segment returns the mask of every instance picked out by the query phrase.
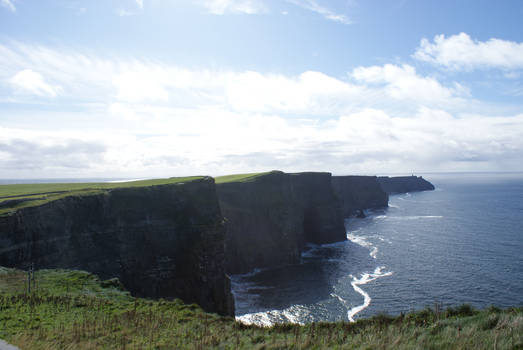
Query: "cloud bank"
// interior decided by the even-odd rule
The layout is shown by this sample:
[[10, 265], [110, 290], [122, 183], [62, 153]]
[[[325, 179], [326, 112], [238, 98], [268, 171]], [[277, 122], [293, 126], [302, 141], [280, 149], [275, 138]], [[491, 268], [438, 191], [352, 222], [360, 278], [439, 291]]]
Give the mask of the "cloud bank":
[[467, 88], [455, 82], [443, 83], [435, 77], [421, 74], [411, 65], [388, 64], [355, 68], [342, 77], [334, 77], [318, 71], [306, 71], [296, 75], [273, 74], [251, 71], [196, 70], [152, 60], [136, 58], [106, 57], [83, 51], [14, 42], [0, 46], [0, 90], [5, 108], [0, 112], [3, 122], [0, 128], [0, 171], [3, 177], [120, 177], [145, 177], [203, 174], [219, 175], [225, 173], [279, 169], [290, 171], [329, 170], [339, 174], [358, 173], [372, 174], [386, 172], [523, 170], [523, 114], [494, 114], [486, 112], [482, 103], [473, 99]]
[[414, 57], [419, 60], [455, 69], [499, 68], [506, 69], [523, 69], [523, 43], [520, 43], [493, 38], [483, 42], [482, 41], [474, 40], [466, 33], [459, 34], [446, 37], [443, 34], [435, 36], [432, 43], [427, 39], [422, 39], [420, 45], [415, 52]]

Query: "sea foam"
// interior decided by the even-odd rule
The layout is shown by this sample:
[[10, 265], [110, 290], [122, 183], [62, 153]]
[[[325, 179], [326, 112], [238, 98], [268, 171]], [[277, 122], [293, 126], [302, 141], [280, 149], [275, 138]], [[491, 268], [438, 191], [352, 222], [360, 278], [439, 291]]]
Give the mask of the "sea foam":
[[[352, 286], [355, 291], [363, 296], [364, 300], [363, 304], [359, 305], [348, 310], [348, 318], [350, 322], [355, 322], [354, 317], [356, 314], [367, 308], [370, 304], [372, 299], [368, 293], [363, 290], [360, 286], [364, 285], [377, 279], [383, 277], [389, 276], [393, 274], [393, 271], [385, 272], [381, 271], [386, 267], [382, 266], [376, 268], [373, 273], [363, 273], [359, 279], [351, 275], [353, 279], [351, 283]], [[339, 298], [340, 300], [339, 296], [335, 295]]]

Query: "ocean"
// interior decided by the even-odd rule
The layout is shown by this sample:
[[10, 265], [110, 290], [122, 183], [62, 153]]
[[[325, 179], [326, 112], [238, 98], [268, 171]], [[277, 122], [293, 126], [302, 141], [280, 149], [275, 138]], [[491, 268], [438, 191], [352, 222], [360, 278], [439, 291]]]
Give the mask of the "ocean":
[[348, 241], [322, 246], [312, 246], [303, 254], [301, 263], [270, 270], [255, 271], [250, 274], [232, 276], [233, 291], [236, 299], [236, 318], [242, 322], [269, 325], [279, 322], [301, 323], [338, 320], [351, 321], [381, 313], [395, 315], [438, 305], [442, 307], [456, 306], [466, 303], [479, 308], [491, 306], [506, 307], [523, 305], [523, 174], [424, 174], [436, 187], [435, 191], [391, 195], [387, 209], [368, 211], [365, 219], [351, 218], [345, 220]]

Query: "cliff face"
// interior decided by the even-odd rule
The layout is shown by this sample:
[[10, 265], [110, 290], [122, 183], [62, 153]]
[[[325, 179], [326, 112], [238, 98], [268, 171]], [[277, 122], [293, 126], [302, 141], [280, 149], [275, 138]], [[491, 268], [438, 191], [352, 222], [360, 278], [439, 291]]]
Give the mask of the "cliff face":
[[224, 271], [224, 247], [225, 229], [217, 200], [213, 178], [204, 179], [186, 183], [145, 187], [116, 189], [100, 194], [78, 197], [66, 197], [40, 206], [21, 209], [9, 216], [0, 217], [0, 266], [27, 268], [32, 261], [36, 268], [67, 268], [87, 270], [104, 278], [118, 277], [132, 295], [157, 298], [179, 297], [186, 302], [196, 302], [207, 311], [234, 316], [234, 306], [229, 280]]
[[342, 215], [346, 218], [356, 214], [359, 210], [381, 208], [388, 206], [388, 194], [384, 192], [376, 176], [332, 176], [332, 184], [335, 192], [340, 199], [342, 206]]
[[379, 177], [378, 179], [380, 184], [384, 191], [389, 194], [400, 193], [412, 192], [419, 191], [434, 190], [435, 188], [432, 184], [421, 177], [413, 176], [405, 176], [401, 177]]
[[217, 184], [217, 191], [222, 212], [227, 222], [226, 249], [226, 265], [228, 273], [244, 273], [256, 268], [274, 267], [298, 262], [306, 242], [327, 243], [345, 240], [346, 236], [340, 205], [332, 191], [330, 173], [310, 173], [288, 174], [275, 171], [248, 181]]
[[302, 206], [304, 211], [304, 234], [306, 242], [318, 244], [331, 243], [346, 240], [346, 235], [340, 201], [333, 191], [332, 184], [332, 175], [328, 173], [309, 172], [303, 173], [289, 174], [293, 192]]

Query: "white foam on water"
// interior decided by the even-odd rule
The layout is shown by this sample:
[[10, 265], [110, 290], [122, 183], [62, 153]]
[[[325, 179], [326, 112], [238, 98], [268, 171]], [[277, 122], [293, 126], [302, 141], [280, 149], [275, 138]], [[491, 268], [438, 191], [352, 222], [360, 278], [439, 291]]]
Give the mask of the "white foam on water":
[[303, 325], [305, 323], [299, 320], [310, 315], [309, 311], [302, 305], [294, 305], [290, 307], [282, 310], [273, 310], [241, 315], [235, 317], [236, 321], [248, 325], [256, 325], [264, 327], [270, 327], [277, 323], [290, 323]]
[[397, 205], [391, 204], [389, 203], [388, 205], [389, 207], [398, 209], [401, 208]]
[[378, 251], [378, 248], [371, 243], [372, 242], [367, 241], [366, 237], [361, 236], [357, 236], [353, 234], [349, 233], [347, 233], [347, 238], [352, 242], [361, 246], [369, 249], [370, 250], [369, 254], [372, 258], [376, 259]]
[[[385, 268], [382, 266], [376, 268], [373, 273], [363, 273], [359, 279], [351, 275], [353, 279], [351, 283], [352, 286], [355, 291], [363, 296], [364, 300], [363, 304], [359, 305], [348, 310], [348, 318], [350, 322], [355, 322], [354, 317], [356, 314], [367, 308], [370, 304], [372, 299], [359, 285], [364, 285], [377, 279], [383, 277], [389, 276], [393, 274], [393, 271], [387, 272], [381, 272]], [[338, 299], [342, 299], [338, 295]]]
[[378, 248], [374, 246], [373, 246], [369, 254], [372, 258], [376, 259], [377, 258]]

